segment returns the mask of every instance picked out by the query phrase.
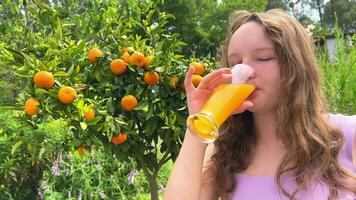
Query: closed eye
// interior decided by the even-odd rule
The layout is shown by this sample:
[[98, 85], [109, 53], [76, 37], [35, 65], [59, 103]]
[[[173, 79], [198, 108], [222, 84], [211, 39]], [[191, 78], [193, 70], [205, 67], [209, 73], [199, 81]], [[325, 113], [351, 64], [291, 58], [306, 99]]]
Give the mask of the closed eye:
[[268, 61], [274, 59], [272, 58], [265, 58], [261, 59], [257, 59], [260, 61]]

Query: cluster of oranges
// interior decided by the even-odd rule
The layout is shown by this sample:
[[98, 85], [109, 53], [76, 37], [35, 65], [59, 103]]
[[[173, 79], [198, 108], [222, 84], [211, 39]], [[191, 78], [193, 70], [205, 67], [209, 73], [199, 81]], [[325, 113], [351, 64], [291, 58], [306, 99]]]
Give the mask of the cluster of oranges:
[[[47, 71], [39, 71], [33, 76], [33, 80], [36, 87], [45, 89], [49, 89], [53, 88], [55, 80], [53, 74]], [[75, 100], [77, 96], [77, 92], [74, 88], [67, 86], [65, 86], [60, 88], [58, 92], [57, 97], [61, 103], [66, 104], [70, 104]], [[40, 105], [40, 102], [34, 98], [30, 97], [25, 103], [25, 113], [30, 116], [37, 115], [39, 112], [38, 106]]]
[[[111, 62], [110, 67], [111, 70], [113, 74], [118, 75], [122, 75], [126, 70], [128, 64], [133, 65], [137, 67], [142, 68], [146, 70], [149, 70], [149, 67], [153, 58], [153, 56], [152, 55], [146, 56], [142, 53], [138, 51], [134, 51], [133, 48], [129, 47], [130, 48], [124, 48], [123, 53], [121, 59], [116, 59]], [[158, 82], [160, 78], [158, 73], [154, 71], [147, 71], [144, 75], [144, 82], [148, 85], [154, 85]]]
[[[129, 48], [124, 48], [122, 56], [123, 57], [112, 60], [110, 64], [110, 69], [112, 73], [118, 76], [123, 75], [126, 71], [128, 65], [132, 65], [147, 70], [144, 74], [143, 80], [146, 84], [151, 86], [157, 84], [160, 78], [159, 74], [157, 72], [150, 70], [149, 72], [149, 67], [153, 57], [152, 55], [146, 56], [142, 53], [138, 51], [134, 51], [132, 47], [127, 47]], [[136, 97], [132, 95], [125, 95], [121, 100], [121, 107], [123, 111], [129, 112], [133, 111], [134, 107], [139, 103]], [[97, 48], [92, 48], [88, 53], [88, 59], [90, 63], [97, 64], [97, 58], [104, 56], [101, 50]]]
[[[148, 69], [154, 56], [150, 55], [146, 56], [142, 53], [138, 51], [134, 51], [132, 47], [124, 48], [121, 58], [119, 58], [112, 60], [109, 67], [112, 73], [118, 76], [123, 75], [126, 71], [129, 64], [143, 69], [147, 72], [144, 73], [143, 80], [147, 85], [152, 86], [158, 83], [160, 76], [156, 71]], [[54, 87], [55, 80], [53, 74], [47, 71], [39, 71], [33, 76], [33, 80], [37, 88], [50, 89]], [[74, 88], [67, 86], [62, 86], [58, 92], [57, 97], [60, 102], [67, 105], [73, 103], [77, 97], [77, 93]], [[121, 100], [120, 105], [122, 110], [126, 112], [132, 112], [139, 102], [134, 95], [126, 95]], [[197, 87], [202, 79], [202, 76], [205, 71], [205, 68], [203, 64], [198, 62], [193, 62], [188, 65], [195, 68], [194, 74], [192, 78], [192, 82], [195, 87]], [[24, 109], [26, 114], [32, 116], [37, 115], [39, 111], [40, 102], [34, 98], [30, 98], [26, 100]], [[88, 61], [93, 64], [97, 64], [99, 58], [103, 57], [103, 52], [97, 48], [93, 48], [88, 51], [87, 57]], [[127, 136], [125, 133], [121, 133], [112, 137], [111, 142], [114, 144], [122, 144], [127, 140]], [[169, 79], [169, 83], [170, 87], [175, 88], [178, 86], [179, 80], [178, 76], [171, 76]], [[89, 120], [95, 118], [95, 112], [93, 109], [89, 109], [84, 115], [84, 119]], [[87, 145], [83, 144], [76, 149], [81, 156], [84, 152], [84, 150], [90, 150]]]
[[[39, 71], [33, 76], [33, 80], [36, 87], [46, 89], [50, 89], [54, 87], [54, 84], [55, 80], [53, 74], [47, 71]], [[64, 104], [69, 104], [73, 103], [77, 96], [77, 92], [74, 88], [67, 86], [65, 86], [60, 88], [58, 92], [57, 97], [60, 102]], [[24, 109], [26, 114], [30, 116], [38, 115], [39, 111], [38, 105], [39, 106], [40, 106], [40, 102], [36, 99], [31, 97], [31, 98], [27, 99], [25, 103]], [[86, 150], [90, 151], [90, 147], [84, 144], [80, 146], [75, 150], [80, 154], [78, 155], [83, 155], [85, 150]], [[92, 119], [95, 117], [95, 113], [93, 110], [89, 110], [86, 114], [85, 112], [84, 118], [88, 120]], [[94, 61], [91, 56], [90, 62], [94, 62]]]
[[189, 67], [194, 67], [195, 71], [194, 69], [194, 75], [192, 77], [192, 82], [195, 87], [198, 87], [199, 83], [201, 82], [203, 73], [205, 72], [205, 68], [203, 64], [201, 63], [195, 62], [191, 62], [193, 63], [190, 63]]

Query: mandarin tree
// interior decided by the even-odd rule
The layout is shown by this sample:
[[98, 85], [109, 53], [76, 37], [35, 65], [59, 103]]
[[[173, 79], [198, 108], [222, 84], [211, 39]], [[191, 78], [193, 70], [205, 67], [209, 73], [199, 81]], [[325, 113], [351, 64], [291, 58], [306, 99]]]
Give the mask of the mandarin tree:
[[[120, 2], [97, 2], [93, 4], [89, 1], [84, 1], [89, 5], [84, 12], [79, 12], [81, 5], [75, 3], [65, 9], [58, 5], [54, 7], [41, 2], [29, 3], [34, 9], [30, 14], [34, 27], [28, 27], [24, 33], [26, 40], [16, 40], [10, 44], [1, 44], [0, 49], [6, 59], [3, 62], [10, 66], [16, 75], [27, 83], [18, 99], [18, 106], [24, 109], [26, 99], [34, 98], [41, 104], [31, 103], [28, 114], [23, 114], [22, 119], [36, 128], [43, 122], [50, 119], [62, 119], [70, 130], [71, 139], [66, 142], [65, 150], [77, 150], [80, 155], [102, 145], [107, 154], [123, 161], [133, 158], [137, 163], [138, 168], [142, 169], [150, 185], [151, 199], [158, 199], [158, 187], [157, 180], [158, 172], [167, 161], [176, 159], [185, 128], [187, 114], [185, 94], [182, 88], [184, 76], [190, 62], [181, 55], [181, 47], [185, 44], [178, 40], [178, 34], [168, 34], [166, 25], [172, 16], [154, 9], [155, 5], [152, 1], [134, 1]], [[34, 75], [44, 70], [45, 80], [37, 84]], [[79, 14], [69, 14], [68, 10], [72, 11]]]

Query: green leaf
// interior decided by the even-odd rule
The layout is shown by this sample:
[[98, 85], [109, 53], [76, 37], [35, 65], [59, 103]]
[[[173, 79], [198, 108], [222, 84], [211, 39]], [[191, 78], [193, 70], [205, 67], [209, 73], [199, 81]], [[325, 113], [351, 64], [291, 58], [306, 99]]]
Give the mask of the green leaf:
[[73, 64], [68, 71], [67, 74], [69, 77], [73, 72], [75, 67], [74, 66]]
[[14, 74], [19, 77], [30, 78], [34, 77], [33, 76], [32, 74], [24, 74], [14, 71], [13, 72]]
[[160, 73], [164, 72], [165, 71], [165, 67], [161, 66], [163, 67], [158, 67], [154, 70]]
[[141, 102], [139, 102], [137, 106], [134, 107], [134, 110], [144, 110], [147, 106], [148, 108], [148, 103], [145, 101]]
[[38, 96], [40, 96], [44, 94], [48, 94], [49, 92], [46, 90], [41, 88], [37, 88], [35, 91], [35, 95]]
[[123, 125], [127, 125], [127, 123], [122, 119], [118, 117], [115, 117], [114, 120], [118, 123]]
[[54, 76], [57, 77], [65, 77], [69, 75], [64, 71], [56, 71], [58, 72], [54, 73]]
[[107, 102], [106, 104], [107, 110], [107, 112], [111, 114], [115, 112], [114, 111], [113, 99], [110, 97]]
[[17, 142], [12, 146], [11, 155], [15, 155], [14, 154], [19, 147], [21, 146], [22, 142], [23, 141], [19, 141]]
[[[79, 73], [80, 71], [80, 66], [78, 64], [75, 69], [75, 72]], [[71, 73], [68, 72], [69, 76]]]
[[43, 155], [46, 151], [46, 149], [45, 148], [41, 148], [39, 154], [38, 155], [38, 159], [41, 160], [43, 156]]
[[100, 117], [96, 117], [94, 118], [86, 121], [86, 122], [88, 126], [96, 125], [101, 119]]
[[188, 107], [186, 105], [182, 107], [177, 109], [178, 111], [182, 111], [186, 109]]
[[87, 128], [87, 124], [84, 122], [80, 122], [80, 127], [81, 125], [82, 130], [86, 130]]
[[157, 120], [153, 118], [151, 118], [146, 124], [145, 130], [148, 135], [152, 135], [157, 127]]

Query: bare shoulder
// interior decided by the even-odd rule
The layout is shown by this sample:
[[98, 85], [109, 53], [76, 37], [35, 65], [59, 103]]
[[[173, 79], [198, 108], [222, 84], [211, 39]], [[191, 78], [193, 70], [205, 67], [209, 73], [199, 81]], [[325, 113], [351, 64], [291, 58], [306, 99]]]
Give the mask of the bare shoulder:
[[218, 199], [218, 195], [216, 191], [214, 186], [215, 184], [214, 180], [212, 166], [213, 168], [213, 162], [211, 158], [214, 153], [215, 153], [215, 149], [213, 144], [209, 144], [207, 147], [204, 158], [204, 161], [202, 171], [202, 178], [200, 195], [200, 199], [203, 200], [214, 200]]

